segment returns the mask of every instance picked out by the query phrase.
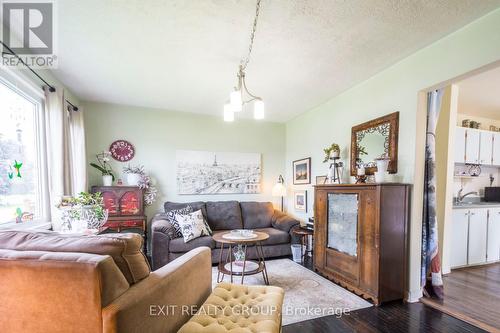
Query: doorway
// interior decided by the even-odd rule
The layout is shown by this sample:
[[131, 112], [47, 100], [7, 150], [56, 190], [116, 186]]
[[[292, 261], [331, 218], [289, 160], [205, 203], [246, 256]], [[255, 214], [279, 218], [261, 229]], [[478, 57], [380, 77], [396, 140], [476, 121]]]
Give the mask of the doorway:
[[422, 302], [435, 308], [489, 331], [500, 332], [500, 261], [500, 66], [455, 81], [443, 88], [443, 95], [435, 135], [436, 210], [439, 239], [439, 250], [444, 288], [444, 299], [422, 298]]

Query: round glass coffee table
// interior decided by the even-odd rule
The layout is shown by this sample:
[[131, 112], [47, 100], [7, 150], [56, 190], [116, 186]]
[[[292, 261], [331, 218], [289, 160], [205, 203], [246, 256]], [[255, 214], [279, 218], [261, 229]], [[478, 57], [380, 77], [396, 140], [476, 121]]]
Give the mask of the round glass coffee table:
[[[269, 286], [269, 283], [262, 244], [263, 241], [269, 238], [269, 234], [262, 232], [254, 232], [255, 237], [249, 238], [228, 238], [231, 232], [220, 232], [218, 233], [214, 233], [213, 238], [220, 248], [217, 282], [222, 282], [225, 275], [229, 275], [231, 283], [233, 283], [233, 276], [241, 276], [241, 284], [243, 284], [244, 276], [251, 275], [262, 273], [265, 284]], [[233, 260], [233, 250], [235, 247], [242, 248], [244, 255], [243, 260]], [[257, 258], [256, 260], [247, 260], [247, 247], [254, 246]], [[224, 256], [224, 251], [226, 251], [225, 260], [223, 260]]]

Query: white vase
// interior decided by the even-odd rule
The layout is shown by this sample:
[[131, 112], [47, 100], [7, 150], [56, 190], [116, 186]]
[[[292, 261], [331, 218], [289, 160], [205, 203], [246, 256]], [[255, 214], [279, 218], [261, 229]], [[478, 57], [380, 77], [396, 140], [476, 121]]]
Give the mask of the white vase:
[[382, 174], [385, 174], [387, 171], [389, 163], [389, 160], [387, 159], [377, 159], [376, 161], [377, 167], [377, 171]]
[[132, 186], [136, 186], [138, 185], [140, 181], [142, 176], [140, 174], [134, 173], [128, 173], [127, 176], [127, 185]]
[[335, 150], [331, 152], [330, 155], [331, 158], [338, 158], [340, 154], [340, 152]]
[[103, 186], [112, 186], [113, 179], [111, 175], [104, 175], [102, 176]]

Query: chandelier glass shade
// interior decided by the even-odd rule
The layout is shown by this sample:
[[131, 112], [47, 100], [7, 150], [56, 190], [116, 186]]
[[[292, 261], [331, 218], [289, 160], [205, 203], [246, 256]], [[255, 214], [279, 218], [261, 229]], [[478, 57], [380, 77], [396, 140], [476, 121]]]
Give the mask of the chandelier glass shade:
[[262, 98], [250, 93], [247, 87], [245, 79], [245, 70], [250, 60], [257, 24], [260, 8], [260, 4], [261, 0], [257, 0], [256, 13], [250, 38], [250, 43], [247, 56], [240, 64], [237, 76], [237, 84], [234, 88], [229, 97], [229, 102], [224, 107], [224, 120], [229, 122], [234, 121], [234, 114], [243, 111], [243, 107], [247, 104], [253, 102], [254, 114], [254, 118], [258, 120], [264, 119], [265, 113], [265, 106]]

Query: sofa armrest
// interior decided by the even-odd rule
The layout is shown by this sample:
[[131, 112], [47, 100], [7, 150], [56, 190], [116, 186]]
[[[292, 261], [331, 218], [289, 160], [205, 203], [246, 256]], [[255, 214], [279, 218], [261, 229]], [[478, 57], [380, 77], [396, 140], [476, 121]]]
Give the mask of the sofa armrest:
[[272, 219], [272, 226], [277, 229], [287, 232], [290, 232], [293, 227], [300, 224], [300, 222], [296, 219], [289, 215], [278, 210], [275, 210]]
[[169, 244], [170, 240], [174, 238], [174, 229], [170, 222], [167, 221], [165, 214], [159, 213], [154, 216], [151, 223], [152, 236], [151, 237], [152, 269], [155, 270], [165, 265], [169, 262]]
[[211, 256], [211, 251], [207, 246], [194, 249], [150, 274], [150, 276], [134, 285], [102, 310], [103, 326], [103, 332], [177, 332], [180, 328], [203, 303], [208, 297], [212, 289], [211, 283], [212, 279]]

